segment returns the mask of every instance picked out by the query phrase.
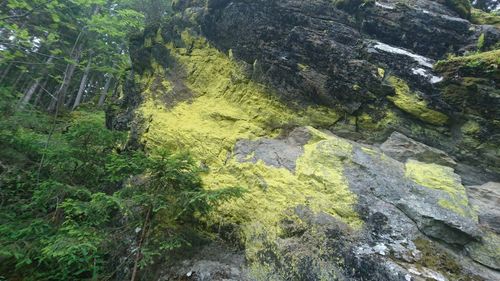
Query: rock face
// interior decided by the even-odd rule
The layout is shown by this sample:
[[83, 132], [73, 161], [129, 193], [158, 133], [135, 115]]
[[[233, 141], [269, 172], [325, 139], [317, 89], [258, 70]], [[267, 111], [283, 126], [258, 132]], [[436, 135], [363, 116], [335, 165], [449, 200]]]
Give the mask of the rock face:
[[409, 138], [404, 135], [397, 132], [394, 132], [381, 146], [381, 151], [395, 159], [403, 162], [411, 158], [422, 162], [433, 163], [451, 167], [456, 167], [456, 162], [452, 158], [443, 151], [433, 148]]
[[500, 183], [489, 182], [481, 186], [469, 186], [467, 189], [472, 204], [475, 209], [477, 209], [478, 214], [480, 223], [487, 227], [498, 234], [500, 234]]
[[[444, 1], [401, 1], [394, 0], [378, 1], [344, 1], [349, 4], [334, 6], [330, 0], [305, 2], [295, 0], [267, 1], [223, 1], [207, 11], [202, 20], [201, 29], [214, 45], [225, 51], [231, 50], [235, 57], [248, 63], [253, 78], [273, 86], [284, 100], [310, 104], [321, 104], [338, 108], [354, 116], [352, 131], [357, 131], [362, 137], [379, 141], [396, 129], [412, 137], [443, 148], [461, 158], [464, 153], [470, 159], [487, 156], [489, 169], [496, 166], [500, 159], [492, 148], [477, 149], [468, 138], [466, 127], [462, 130], [463, 137], [458, 136], [450, 129], [459, 124], [457, 113], [463, 111], [464, 105], [440, 95], [440, 86], [445, 78], [453, 76], [434, 72], [432, 67], [436, 60], [451, 52], [461, 52], [474, 49], [479, 36], [483, 34], [494, 42], [498, 42], [500, 35], [497, 29], [484, 30], [459, 17], [457, 13], [447, 7]], [[484, 89], [485, 99], [471, 97], [471, 101], [484, 108], [500, 108], [495, 88], [496, 83], [482, 86], [476, 83], [483, 80], [482, 75], [472, 74], [472, 78], [464, 78], [469, 87]], [[480, 121], [478, 126], [490, 136], [500, 129], [497, 123]], [[373, 130], [373, 123], [387, 124], [391, 125]], [[458, 93], [449, 86], [445, 92]], [[484, 134], [479, 142], [485, 142]], [[448, 78], [443, 85], [451, 83]], [[457, 144], [456, 139], [464, 139]], [[338, 130], [341, 125], [332, 128]], [[486, 162], [482, 159], [476, 162]]]
[[485, 180], [497, 180], [500, 170], [499, 133], [497, 85], [499, 78], [497, 50], [462, 58], [455, 58], [433, 65], [451, 52], [457, 54], [476, 50], [478, 39], [483, 33], [485, 50], [495, 45], [500, 37], [498, 28], [470, 24], [465, 1], [395, 0], [373, 1], [349, 0], [340, 1], [258, 0], [174, 0], [174, 16], [163, 25], [151, 27], [131, 41], [133, 67], [124, 97], [108, 110], [108, 127], [132, 130], [130, 145], [150, 149], [160, 146], [174, 150], [188, 150], [206, 171], [203, 177], [206, 187], [243, 186], [248, 193], [238, 201], [222, 204], [206, 222], [239, 251], [224, 246], [210, 245], [161, 273], [164, 280], [500, 280], [498, 261], [497, 186], [466, 187], [461, 182], [483, 184]]

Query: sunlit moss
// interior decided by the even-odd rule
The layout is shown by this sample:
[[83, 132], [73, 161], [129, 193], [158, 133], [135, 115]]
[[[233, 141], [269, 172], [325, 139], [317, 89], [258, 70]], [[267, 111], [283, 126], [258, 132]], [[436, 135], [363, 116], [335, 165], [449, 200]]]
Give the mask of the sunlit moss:
[[385, 76], [385, 69], [381, 68], [378, 68], [378, 75], [382, 78], [386, 77]]
[[403, 80], [394, 76], [392, 76], [387, 79], [392, 85], [395, 88], [396, 94], [395, 96], [388, 96], [388, 99], [394, 103], [397, 107], [404, 111], [425, 122], [435, 125], [441, 126], [447, 123], [449, 118], [444, 114], [440, 112], [430, 109], [428, 103], [424, 100], [418, 97], [417, 94], [411, 91], [407, 83]]
[[440, 72], [446, 77], [452, 78], [458, 74], [461, 76], [480, 77], [489, 77], [494, 78], [498, 77], [500, 70], [500, 49], [490, 51], [471, 54], [466, 56], [452, 57], [445, 60], [438, 61], [435, 66], [436, 71]]
[[470, 209], [465, 187], [461, 184], [461, 180], [459, 176], [455, 174], [452, 168], [435, 164], [424, 163], [414, 160], [409, 160], [406, 164], [406, 170], [405, 175], [421, 186], [442, 191], [444, 192], [444, 196], [439, 199], [438, 204], [442, 207], [451, 210], [460, 215], [464, 216], [471, 217], [477, 220], [477, 215]]
[[[151, 121], [143, 137], [147, 147], [159, 146], [190, 151], [209, 171], [202, 177], [207, 187], [214, 188], [229, 186], [241, 186], [249, 190], [244, 197], [221, 206], [209, 219], [211, 223], [224, 224], [236, 224], [241, 226], [242, 238], [249, 259], [256, 259], [257, 254], [266, 249], [266, 243], [271, 243], [282, 233], [278, 223], [286, 217], [285, 211], [298, 205], [308, 206], [312, 211], [331, 214], [356, 229], [362, 225], [354, 209], [357, 199], [349, 190], [347, 182], [343, 175], [342, 160], [350, 156], [352, 147], [347, 141], [328, 135], [309, 127], [313, 139], [304, 147], [304, 155], [298, 159], [295, 173], [283, 168], [269, 167], [262, 162], [252, 163], [240, 163], [231, 156], [233, 147], [238, 140], [276, 137], [282, 133], [282, 128], [309, 125], [321, 127], [333, 124], [339, 119], [339, 114], [331, 109], [319, 107], [294, 110], [276, 99], [268, 89], [246, 78], [239, 64], [209, 45], [204, 39], [193, 37], [184, 32], [182, 38], [187, 48], [180, 48], [168, 43], [171, 54], [188, 75], [183, 82], [193, 93], [193, 98], [170, 108], [150, 94], [145, 93], [145, 100], [139, 109], [140, 113]], [[139, 79], [146, 92], [151, 91], [149, 85], [155, 83], [155, 76], [165, 76], [165, 70], [153, 65], [155, 73]], [[169, 86], [169, 82], [163, 82], [165, 87]]]

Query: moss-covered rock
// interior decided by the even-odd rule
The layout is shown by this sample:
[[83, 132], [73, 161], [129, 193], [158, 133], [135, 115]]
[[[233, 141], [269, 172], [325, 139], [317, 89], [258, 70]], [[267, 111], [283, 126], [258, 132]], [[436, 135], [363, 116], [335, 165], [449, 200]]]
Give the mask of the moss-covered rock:
[[406, 176], [422, 186], [442, 191], [449, 196], [441, 198], [438, 202], [443, 208], [447, 208], [460, 215], [474, 218], [474, 220], [477, 220], [477, 215], [470, 209], [465, 187], [461, 184], [461, 180], [459, 176], [455, 174], [453, 168], [432, 164], [424, 163], [414, 160], [409, 160], [406, 164]]
[[417, 268], [428, 268], [439, 272], [443, 272], [445, 277], [451, 280], [477, 281], [482, 279], [469, 273], [464, 272], [459, 260], [435, 242], [420, 238], [420, 239], [415, 240], [415, 244], [422, 254], [422, 258], [417, 263]]
[[394, 76], [392, 76], [387, 79], [395, 89], [396, 95], [394, 96], [388, 96], [387, 98], [394, 103], [395, 106], [421, 120], [430, 124], [441, 126], [447, 124], [449, 118], [445, 114], [430, 108], [428, 103], [424, 99], [419, 97], [416, 93], [411, 91], [407, 83], [403, 80]]
[[471, 21], [477, 24], [488, 25], [492, 25], [498, 28], [500, 28], [500, 15], [499, 11], [485, 12], [479, 9], [472, 8], [471, 13]]
[[446, 77], [451, 78], [457, 75], [464, 77], [471, 77], [490, 78], [496, 81], [500, 80], [500, 48], [499, 50], [495, 50], [468, 55], [466, 56], [454, 57], [444, 60], [438, 61], [435, 66], [435, 70], [441, 73]]
[[500, 236], [496, 233], [488, 231], [481, 241], [473, 242], [466, 247], [469, 254], [474, 260], [491, 268], [498, 270], [500, 270]]

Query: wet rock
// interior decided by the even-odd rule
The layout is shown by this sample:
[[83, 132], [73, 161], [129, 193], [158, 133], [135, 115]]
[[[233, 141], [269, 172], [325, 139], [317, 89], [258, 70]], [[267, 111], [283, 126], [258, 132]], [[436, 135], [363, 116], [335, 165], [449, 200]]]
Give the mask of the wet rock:
[[480, 186], [468, 186], [467, 191], [472, 205], [477, 212], [479, 217], [480, 224], [490, 229], [500, 235], [500, 183], [490, 182]]
[[448, 154], [441, 150], [431, 147], [407, 137], [399, 132], [394, 132], [380, 147], [383, 152], [389, 156], [399, 161], [404, 162], [409, 159], [414, 159], [423, 162], [430, 163], [434, 163], [451, 167], [456, 166], [456, 163]]

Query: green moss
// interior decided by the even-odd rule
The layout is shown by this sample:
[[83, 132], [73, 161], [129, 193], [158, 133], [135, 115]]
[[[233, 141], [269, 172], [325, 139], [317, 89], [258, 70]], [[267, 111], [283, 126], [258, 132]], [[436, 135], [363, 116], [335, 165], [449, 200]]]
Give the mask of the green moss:
[[158, 44], [163, 44], [164, 42], [162, 35], [162, 29], [160, 28], [159, 27], [156, 33], [155, 40], [154, 42]]
[[483, 11], [479, 9], [472, 8], [471, 13], [471, 21], [476, 24], [488, 25], [492, 25], [498, 28], [500, 28], [500, 14], [498, 11], [494, 11], [489, 13]]
[[485, 43], [485, 35], [483, 32], [479, 37], [477, 43], [477, 48], [480, 52], [484, 47]]
[[470, 135], [474, 136], [478, 134], [481, 130], [481, 127], [479, 123], [475, 121], [471, 120], [468, 120], [461, 128], [461, 132], [466, 135]]
[[455, 174], [452, 168], [435, 164], [430, 164], [424, 163], [414, 160], [409, 160], [406, 164], [406, 170], [405, 175], [419, 185], [444, 192], [444, 196], [438, 200], [438, 204], [442, 207], [451, 210], [456, 213], [463, 216], [470, 217], [477, 220], [477, 215], [470, 209], [468, 199], [465, 188], [461, 183], [461, 180], [459, 176]]
[[385, 76], [385, 70], [382, 68], [378, 68], [378, 75], [382, 78], [386, 77]]
[[450, 280], [475, 281], [482, 279], [465, 272], [457, 260], [438, 245], [434, 242], [421, 238], [414, 240], [414, 243], [419, 251], [422, 253], [422, 257], [417, 263], [417, 267], [423, 267], [431, 269], [442, 273]]
[[362, 114], [358, 116], [356, 121], [358, 128], [364, 131], [369, 131], [378, 132], [383, 131], [387, 129], [390, 130], [395, 127], [401, 121], [398, 117], [394, 111], [389, 108], [386, 108], [384, 116], [377, 120], [373, 118], [373, 117], [366, 113], [362, 113]]
[[452, 57], [445, 60], [438, 61], [435, 66], [435, 70], [443, 74], [447, 77], [454, 77], [460, 74], [460, 76], [469, 76], [499, 79], [500, 71], [500, 49], [491, 51], [483, 52], [461, 57]]
[[297, 65], [300, 70], [303, 71], [307, 71], [309, 68], [309, 66], [301, 63], [298, 63]]
[[[165, 76], [164, 70], [153, 66], [154, 72], [138, 78], [144, 89], [144, 101], [138, 111], [150, 121], [149, 128], [143, 136], [147, 148], [159, 146], [188, 151], [207, 168], [208, 172], [202, 177], [207, 187], [214, 188], [229, 186], [242, 186], [249, 190], [243, 198], [220, 206], [207, 223], [241, 225], [241, 236], [249, 261], [257, 261], [260, 254], [281, 235], [280, 221], [286, 217], [285, 210], [298, 205], [308, 206], [312, 211], [331, 214], [355, 228], [359, 228], [362, 223], [354, 209], [357, 199], [350, 191], [343, 175], [342, 161], [350, 155], [352, 148], [349, 142], [308, 127], [313, 137], [304, 148], [304, 155], [298, 159], [295, 173], [283, 168], [270, 167], [260, 161], [256, 163], [240, 163], [230, 156], [237, 140], [276, 137], [282, 133], [282, 128], [288, 126], [328, 126], [338, 121], [340, 115], [332, 109], [321, 107], [311, 107], [299, 110], [294, 110], [277, 100], [267, 88], [246, 78], [240, 65], [226, 55], [211, 47], [204, 39], [191, 36], [186, 32], [181, 36], [185, 46], [191, 46], [189, 50], [168, 44], [171, 54], [188, 75], [184, 82], [194, 95], [191, 100], [177, 104], [172, 108], [167, 108], [152, 91], [151, 87], [158, 77]], [[169, 82], [162, 82], [166, 88]]]
[[405, 81], [399, 78], [394, 76], [390, 76], [388, 80], [395, 89], [397, 95], [393, 96], [388, 96], [388, 99], [393, 102], [396, 106], [402, 110], [427, 123], [440, 126], [445, 125], [448, 121], [448, 117], [444, 114], [440, 112], [430, 109], [428, 103], [424, 100], [418, 97], [416, 93], [412, 92], [409, 87]]

